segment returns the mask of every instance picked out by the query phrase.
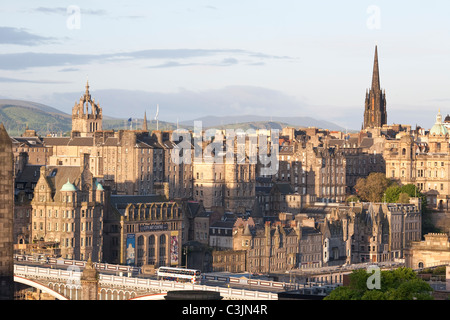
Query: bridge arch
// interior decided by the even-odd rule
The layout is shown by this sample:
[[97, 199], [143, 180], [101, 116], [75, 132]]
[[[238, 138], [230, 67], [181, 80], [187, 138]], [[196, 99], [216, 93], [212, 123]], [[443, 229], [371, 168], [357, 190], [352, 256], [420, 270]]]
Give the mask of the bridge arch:
[[19, 276], [15, 275], [14, 277], [14, 281], [20, 283], [36, 288], [42, 291], [43, 292], [47, 293], [59, 300], [68, 300], [66, 297], [55, 291], [42, 284], [32, 280]]

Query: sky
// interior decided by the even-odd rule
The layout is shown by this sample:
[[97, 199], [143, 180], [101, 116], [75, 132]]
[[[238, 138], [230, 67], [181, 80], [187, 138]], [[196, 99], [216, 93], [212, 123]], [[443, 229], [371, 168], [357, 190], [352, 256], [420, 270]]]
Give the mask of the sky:
[[291, 117], [304, 116], [330, 121], [349, 129], [361, 129], [366, 91], [371, 85], [374, 51], [378, 45], [381, 87], [386, 90], [388, 124], [406, 124], [428, 128], [434, 124], [439, 109], [444, 116], [450, 113], [450, 2], [445, 0], [417, 1], [379, 1], [349, 0], [288, 1], [246, 0], [92, 1], [5, 1], [0, 7], [0, 98], [26, 100], [45, 104], [68, 113], [84, 92], [87, 79], [92, 97], [99, 102], [105, 116], [121, 118], [142, 118], [145, 111], [149, 120], [153, 118], [159, 104], [159, 119], [172, 122], [189, 120], [208, 115], [219, 116], [244, 114]]

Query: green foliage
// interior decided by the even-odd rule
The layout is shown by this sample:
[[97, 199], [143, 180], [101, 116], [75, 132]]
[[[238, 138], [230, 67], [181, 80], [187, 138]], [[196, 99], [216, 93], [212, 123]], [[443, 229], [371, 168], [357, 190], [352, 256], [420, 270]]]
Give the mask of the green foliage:
[[392, 270], [380, 272], [380, 289], [369, 290], [367, 286], [367, 281], [372, 274], [363, 269], [355, 270], [350, 276], [350, 285], [347, 287], [339, 287], [332, 291], [324, 300], [431, 300], [434, 298], [431, 294], [433, 290], [429, 284], [417, 277], [416, 273], [411, 268], [400, 268]]
[[346, 200], [346, 202], [359, 202], [360, 200], [356, 195], [353, 195], [349, 196]]
[[386, 189], [385, 196], [384, 200], [388, 203], [395, 203], [397, 202], [401, 192], [401, 190], [400, 186], [396, 185], [392, 185]]
[[402, 192], [402, 194], [401, 192], [398, 199], [398, 203], [401, 203], [406, 204], [410, 202], [410, 196], [406, 193]]
[[384, 173], [371, 173], [366, 179], [362, 178], [357, 181], [355, 188], [359, 197], [364, 201], [373, 202], [382, 202], [383, 200], [384, 194], [387, 188], [392, 185], [392, 181], [386, 177]]

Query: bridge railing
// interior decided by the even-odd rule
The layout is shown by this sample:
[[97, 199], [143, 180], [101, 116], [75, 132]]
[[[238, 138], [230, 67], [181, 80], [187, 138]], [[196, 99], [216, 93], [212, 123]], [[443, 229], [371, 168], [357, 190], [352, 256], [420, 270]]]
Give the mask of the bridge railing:
[[[32, 262], [38, 262], [53, 265], [76, 266], [84, 268], [86, 264], [86, 261], [75, 260], [63, 259], [61, 258], [43, 257], [39, 255], [14, 255], [14, 259], [17, 261]], [[112, 264], [104, 263], [99, 263], [93, 262], [94, 266], [97, 270], [102, 271], [111, 271], [124, 272], [139, 273], [141, 268], [136, 267], [121, 265]]]
[[140, 278], [133, 278], [109, 275], [101, 274], [99, 279], [101, 284], [106, 284], [116, 286], [130, 287], [145, 289], [151, 288], [160, 291], [185, 290], [202, 290], [219, 292], [224, 296], [236, 299], [248, 299], [277, 300], [279, 296], [275, 293], [232, 288], [202, 285], [187, 283], [182, 283], [171, 281], [156, 280]]
[[[242, 289], [230, 288], [202, 285], [187, 283], [181, 283], [170, 281], [154, 280], [150, 279], [99, 274], [99, 285], [107, 287], [109, 286], [116, 287], [130, 288], [136, 291], [156, 291], [165, 292], [175, 290], [203, 290], [219, 292], [225, 297], [240, 300], [244, 299], [267, 300], [277, 300], [278, 296], [276, 293]], [[15, 274], [29, 278], [37, 279], [41, 278], [46, 280], [72, 284], [80, 279], [81, 275], [81, 271], [45, 268], [23, 265], [15, 265], [14, 270]]]

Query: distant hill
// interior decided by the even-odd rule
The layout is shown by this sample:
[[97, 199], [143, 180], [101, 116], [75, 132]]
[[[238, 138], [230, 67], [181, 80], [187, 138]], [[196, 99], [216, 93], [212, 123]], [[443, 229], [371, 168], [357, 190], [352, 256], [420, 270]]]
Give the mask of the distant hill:
[[[0, 120], [5, 126], [10, 136], [18, 136], [22, 134], [27, 126], [31, 129], [36, 130], [39, 135], [44, 136], [50, 133], [67, 134], [71, 131], [71, 115], [49, 106], [33, 102], [20, 100], [0, 99]], [[247, 130], [248, 129], [281, 129], [286, 126], [301, 127], [315, 127], [333, 130], [345, 131], [345, 129], [333, 123], [308, 117], [272, 117], [249, 115], [242, 116], [226, 116], [222, 117], [208, 116], [193, 120], [180, 122], [178, 127], [188, 129], [193, 129], [194, 121], [202, 121], [202, 127], [205, 129], [210, 128], [225, 129], [230, 128]], [[104, 114], [103, 125], [103, 129], [107, 130], [136, 129], [142, 129], [143, 119], [133, 120], [131, 124], [125, 119], [120, 119], [109, 117]], [[159, 120], [159, 130], [173, 130], [177, 128], [176, 124]], [[156, 120], [148, 120], [147, 124], [148, 130], [156, 130]]]
[[10, 136], [16, 136], [22, 134], [27, 126], [31, 129], [35, 130], [40, 134], [45, 134], [49, 132], [63, 133], [71, 130], [71, 116], [56, 109], [48, 106], [37, 103], [26, 101], [16, 100], [0, 99], [0, 123], [2, 121]]
[[[35, 130], [39, 135], [44, 136], [50, 133], [55, 133], [59, 135], [68, 134], [71, 129], [71, 115], [70, 115], [52, 107], [37, 103], [28, 101], [4, 99], [0, 99], [0, 121], [4, 124], [7, 131], [10, 136], [20, 136], [24, 131], [27, 125], [29, 129]], [[110, 117], [104, 115], [103, 124], [103, 129], [108, 130], [113, 129], [117, 130], [130, 128], [130, 123], [125, 119], [118, 119]], [[159, 129], [164, 130], [169, 130], [176, 129], [176, 125], [169, 122], [159, 121]], [[142, 128], [143, 119], [138, 119], [137, 122], [133, 120], [131, 125], [132, 129]], [[156, 120], [148, 121], [147, 125], [149, 130], [156, 130]]]
[[240, 116], [225, 116], [221, 117], [213, 116], [207, 116], [192, 120], [181, 122], [181, 125], [188, 126], [193, 126], [195, 121], [202, 121], [202, 128], [224, 128], [232, 126], [244, 128], [237, 124], [245, 124], [248, 128], [252, 127], [257, 128], [266, 128], [279, 129], [286, 126], [301, 127], [315, 127], [325, 129], [340, 131], [344, 131], [346, 129], [329, 121], [319, 120], [309, 117], [274, 117], [251, 115], [244, 115]]

